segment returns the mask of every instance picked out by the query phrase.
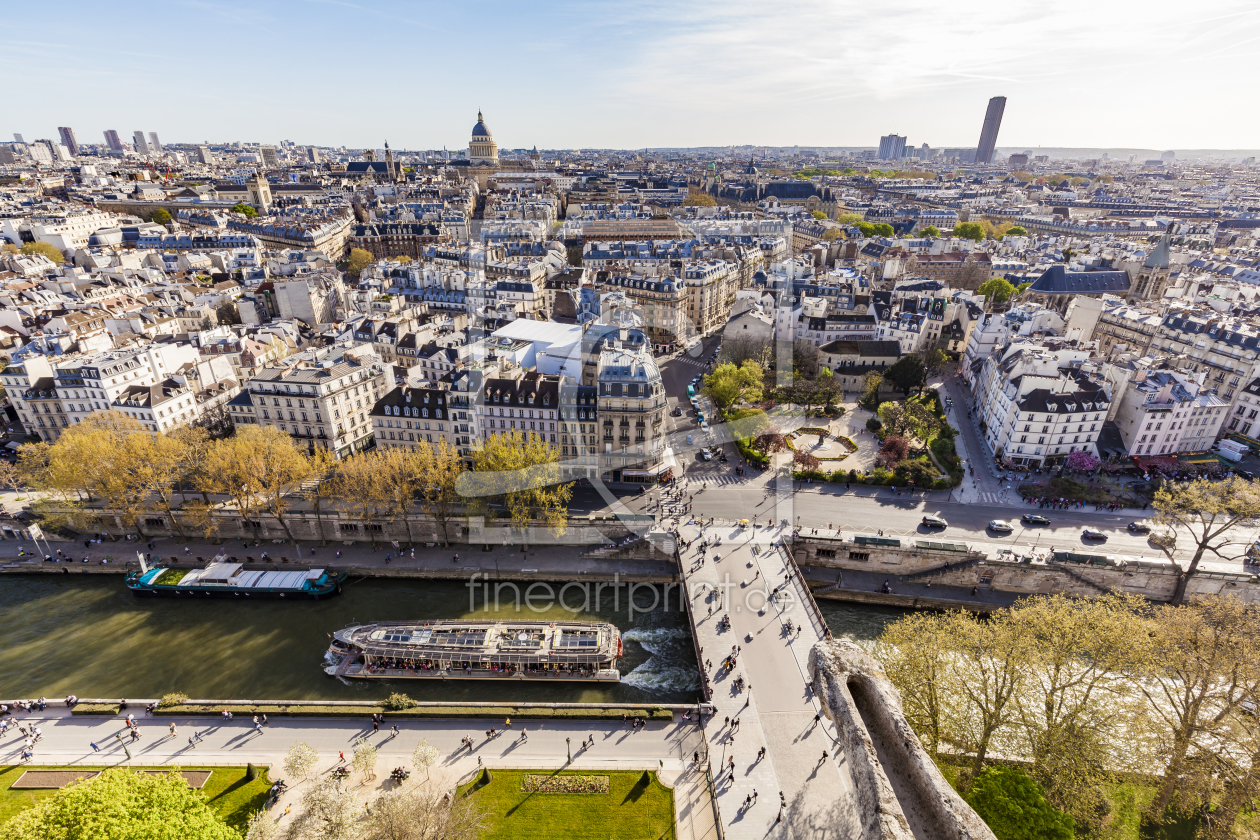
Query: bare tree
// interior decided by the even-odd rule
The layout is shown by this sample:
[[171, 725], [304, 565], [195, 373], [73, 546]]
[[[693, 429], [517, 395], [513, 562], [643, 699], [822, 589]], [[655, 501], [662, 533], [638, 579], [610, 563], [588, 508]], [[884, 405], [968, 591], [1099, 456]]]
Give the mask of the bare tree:
[[483, 834], [487, 826], [487, 814], [467, 795], [442, 794], [412, 787], [400, 788], [386, 792], [373, 801], [361, 840], [475, 840]]

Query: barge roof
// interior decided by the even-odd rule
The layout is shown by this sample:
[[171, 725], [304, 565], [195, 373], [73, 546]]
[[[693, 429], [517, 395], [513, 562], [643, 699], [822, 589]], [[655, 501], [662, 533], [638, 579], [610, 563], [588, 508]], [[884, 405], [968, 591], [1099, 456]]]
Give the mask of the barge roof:
[[604, 622], [560, 621], [500, 621], [451, 620], [428, 622], [383, 622], [354, 626], [335, 632], [334, 638], [373, 657], [480, 662], [488, 661], [525, 663], [529, 662], [582, 663], [604, 662], [616, 659], [620, 633], [614, 625]]

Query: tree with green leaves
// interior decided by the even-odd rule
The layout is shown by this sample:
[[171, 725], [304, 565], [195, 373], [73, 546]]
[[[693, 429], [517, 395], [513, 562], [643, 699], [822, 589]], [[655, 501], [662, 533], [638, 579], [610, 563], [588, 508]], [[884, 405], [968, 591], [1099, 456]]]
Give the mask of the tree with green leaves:
[[[1204, 554], [1211, 554], [1223, 560], [1235, 560], [1244, 555], [1247, 545], [1237, 542], [1231, 532], [1238, 526], [1252, 527], [1260, 517], [1260, 487], [1254, 482], [1235, 475], [1219, 482], [1200, 479], [1188, 482], [1167, 483], [1156, 492], [1151, 504], [1158, 513], [1153, 522], [1157, 529], [1151, 541], [1165, 553], [1178, 569], [1178, 581], [1172, 603], [1179, 604], [1184, 598], [1187, 583], [1196, 572]], [[1185, 568], [1174, 559], [1180, 542], [1191, 554], [1190, 564]]]
[[238, 213], [247, 217], [248, 218], [253, 218], [258, 216], [258, 211], [250, 204], [244, 202], [240, 202], [230, 208], [230, 212]]
[[904, 355], [895, 363], [884, 371], [884, 380], [907, 396], [912, 390], [921, 389], [926, 383], [926, 370], [922, 360], [917, 354]]
[[981, 224], [974, 222], [961, 222], [956, 224], [952, 232], [953, 237], [968, 239], [979, 242], [985, 238], [985, 230]]
[[243, 323], [238, 308], [235, 302], [231, 301], [225, 301], [216, 308], [216, 313], [219, 325], [234, 325]]
[[876, 235], [886, 237], [891, 237], [894, 233], [894, 229], [890, 224], [884, 223], [877, 223], [872, 226], [872, 232]]
[[156, 224], [163, 225], [169, 224], [172, 218], [170, 213], [165, 208], [158, 208], [153, 211], [151, 218], [151, 221]]
[[94, 778], [71, 784], [56, 791], [30, 808], [15, 815], [4, 826], [4, 836], [13, 840], [133, 840], [137, 838], [167, 838], [183, 840], [240, 840], [240, 835], [226, 824], [208, 807], [202, 794], [190, 788], [187, 780], [176, 771], [153, 775], [120, 768], [108, 768]]
[[876, 371], [869, 371], [863, 377], [860, 404], [869, 410], [873, 410], [878, 406], [879, 392], [883, 383], [883, 375]]
[[926, 237], [932, 238], [936, 238], [940, 237], [940, 231], [935, 225], [928, 225], [921, 229], [921, 234]]
[[923, 349], [919, 354], [923, 362], [926, 372], [929, 377], [939, 374], [949, 362], [949, 357], [943, 349], [938, 345], [929, 347]]
[[697, 189], [692, 189], [684, 200], [681, 206], [689, 206], [712, 207], [717, 205], [717, 201], [707, 193]]
[[65, 256], [62, 251], [50, 243], [42, 242], [30, 242], [22, 245], [20, 251], [23, 255], [39, 255], [47, 258], [57, 264], [62, 264], [65, 260]]
[[993, 278], [983, 283], [976, 292], [986, 297], [986, 309], [1005, 303], [1015, 294], [1015, 289], [1005, 278]]
[[1018, 225], [1013, 225], [1005, 231], [1005, 235], [1012, 236], [1024, 236], [1029, 235], [1025, 227]]
[[742, 400], [755, 403], [761, 401], [764, 378], [764, 372], [760, 364], [751, 359], [747, 359], [738, 367], [731, 363], [721, 364], [711, 373], [705, 376], [704, 390], [721, 408], [726, 408]]
[[1040, 785], [1022, 770], [1014, 767], [997, 765], [989, 767], [976, 777], [964, 797], [969, 804], [991, 829], [998, 840], [1074, 840], [1075, 826], [1071, 817], [1054, 808], [1046, 798]]
[[811, 212], [811, 216], [816, 220], [822, 221], [827, 218], [827, 214], [820, 210], [816, 210]]
[[843, 225], [854, 226], [864, 221], [863, 216], [855, 213], [843, 213], [836, 220], [838, 224]]

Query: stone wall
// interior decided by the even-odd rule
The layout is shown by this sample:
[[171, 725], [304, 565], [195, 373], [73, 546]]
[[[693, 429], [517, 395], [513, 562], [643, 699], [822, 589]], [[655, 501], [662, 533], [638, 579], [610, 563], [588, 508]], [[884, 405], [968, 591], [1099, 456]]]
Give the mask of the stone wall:
[[[1089, 598], [1114, 590], [1140, 595], [1156, 602], [1171, 600], [1176, 587], [1177, 571], [1170, 562], [1125, 560], [1114, 566], [1056, 562], [1028, 563], [994, 558], [980, 551], [941, 551], [914, 547], [870, 546], [834, 538], [807, 537], [792, 541], [792, 553], [797, 565], [869, 572], [890, 578], [914, 575], [916, 581], [968, 588], [977, 586], [1026, 595], [1059, 593]], [[1230, 594], [1248, 603], [1260, 603], [1260, 578], [1246, 573], [1198, 572], [1187, 584], [1187, 596]]]
[[852, 775], [860, 820], [860, 840], [996, 840], [992, 832], [950, 785], [923, 748], [904, 717], [899, 695], [878, 664], [855, 644], [847, 640], [819, 642], [810, 652], [810, 680], [823, 705], [823, 713], [836, 724], [845, 760]]

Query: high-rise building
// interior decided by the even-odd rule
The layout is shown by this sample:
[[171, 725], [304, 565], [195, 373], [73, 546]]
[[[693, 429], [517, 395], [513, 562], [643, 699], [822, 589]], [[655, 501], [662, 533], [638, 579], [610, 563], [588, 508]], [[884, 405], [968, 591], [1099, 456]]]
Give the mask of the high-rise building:
[[136, 153], [146, 155], [151, 153], [143, 131], [138, 130], [134, 132], [134, 149]]
[[273, 146], [261, 146], [260, 150], [262, 162], [264, 166], [275, 168], [279, 168], [279, 163], [275, 147]]
[[119, 152], [123, 151], [123, 144], [116, 130], [110, 130], [103, 132], [107, 147], [111, 151]]
[[981, 164], [991, 164], [1006, 103], [1006, 97], [998, 96], [990, 99], [988, 105], [974, 162]]
[[208, 165], [214, 163], [213, 154], [208, 145], [199, 145], [197, 148], [197, 157], [200, 163]]
[[149, 134], [151, 150], [157, 154], [163, 154], [163, 148], [156, 132], [150, 132]]
[[69, 152], [71, 156], [77, 156], [80, 152], [73, 130], [69, 127], [58, 127], [58, 131], [61, 139], [61, 144], [65, 146]]
[[880, 137], [878, 154], [878, 158], [882, 160], [892, 160], [899, 159], [904, 156], [907, 141], [906, 137], [893, 134]]
[[14, 133], [14, 139], [16, 143], [25, 143], [24, 139], [22, 134], [18, 133]]
[[320, 163], [322, 160], [322, 156], [320, 150], [313, 146], [311, 146], [307, 149], [309, 161], [313, 163]]

